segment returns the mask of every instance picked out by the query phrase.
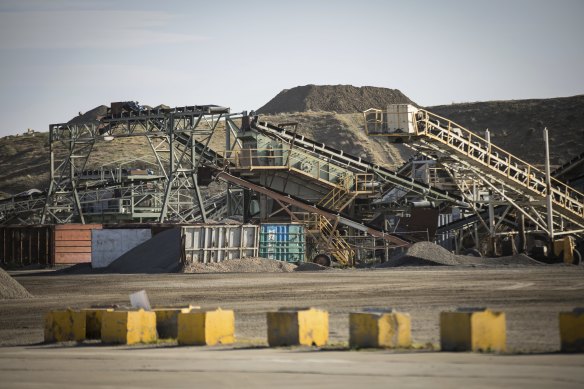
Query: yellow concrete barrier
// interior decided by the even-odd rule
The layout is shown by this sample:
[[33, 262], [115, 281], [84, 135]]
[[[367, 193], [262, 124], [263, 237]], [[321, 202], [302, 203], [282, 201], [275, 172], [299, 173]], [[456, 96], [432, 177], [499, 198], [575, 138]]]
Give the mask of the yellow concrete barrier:
[[295, 309], [285, 308], [275, 312], [267, 312], [268, 342], [270, 346], [292, 346], [297, 345], [314, 346], [322, 346], [326, 344], [328, 340], [329, 330], [329, 317], [327, 311], [311, 308], [303, 308]]
[[584, 352], [584, 308], [577, 308], [570, 312], [561, 312], [559, 315], [559, 322], [561, 345], [561, 352]]
[[397, 312], [391, 309], [387, 310], [371, 309], [360, 312], [350, 313], [349, 318], [349, 343], [350, 347], [366, 348], [386, 348], [411, 347], [411, 320], [409, 314]]
[[442, 312], [440, 316], [440, 327], [441, 349], [444, 351], [493, 351], [502, 352], [506, 350], [506, 325], [505, 314], [502, 312], [496, 312], [483, 308], [462, 308], [454, 312]]
[[156, 308], [153, 310], [156, 315], [156, 326], [158, 334], [158, 339], [176, 339], [178, 334], [178, 317], [179, 313], [187, 313], [194, 309], [198, 309], [199, 307], [188, 306], [190, 307], [172, 308]]
[[180, 345], [204, 345], [231, 344], [235, 342], [235, 318], [233, 310], [222, 310], [219, 308], [215, 310], [195, 310], [185, 313], [178, 313], [178, 329], [177, 340]]
[[85, 335], [86, 339], [101, 339], [101, 329], [103, 313], [107, 311], [111, 312], [114, 309], [110, 308], [90, 308], [88, 309], [83, 309], [82, 312], [84, 312], [86, 316], [86, 333]]
[[55, 342], [76, 341], [80, 342], [85, 339], [86, 325], [85, 313], [78, 311], [69, 309], [65, 310], [51, 311], [45, 317], [44, 338], [45, 342]]
[[103, 312], [102, 317], [101, 338], [104, 343], [130, 344], [143, 343], [149, 343], [157, 341], [156, 328], [156, 314], [151, 311], [145, 311], [141, 309], [134, 311], [107, 311]]

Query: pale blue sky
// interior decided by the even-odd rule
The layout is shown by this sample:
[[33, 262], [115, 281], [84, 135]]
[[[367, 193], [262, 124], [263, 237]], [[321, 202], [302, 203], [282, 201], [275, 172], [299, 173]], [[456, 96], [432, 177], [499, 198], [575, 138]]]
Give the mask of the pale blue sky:
[[49, 124], [63, 122], [82, 111], [113, 101], [132, 100], [151, 105], [163, 103], [170, 105], [218, 104], [232, 107], [233, 111], [257, 109], [283, 89], [309, 84], [336, 84], [369, 85], [399, 89], [421, 105], [447, 104], [454, 102], [570, 96], [584, 93], [584, 0], [539, 1], [535, 0], [362, 1], [150, 1], [0, 0], [0, 136], [22, 132], [28, 127], [47, 132]]

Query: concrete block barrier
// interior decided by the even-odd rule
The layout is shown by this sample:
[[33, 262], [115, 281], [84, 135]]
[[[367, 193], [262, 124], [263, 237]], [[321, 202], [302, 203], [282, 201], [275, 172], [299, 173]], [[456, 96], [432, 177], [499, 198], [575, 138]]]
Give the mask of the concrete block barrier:
[[502, 352], [506, 350], [506, 326], [505, 313], [501, 312], [496, 312], [483, 308], [461, 308], [454, 312], [442, 312], [440, 316], [440, 329], [441, 349], [444, 351], [491, 351]]
[[81, 311], [85, 313], [86, 327], [86, 331], [85, 338], [89, 340], [101, 339], [101, 330], [103, 313], [107, 311], [107, 312], [111, 312], [114, 310], [111, 308], [91, 308], [87, 309], [84, 309]]
[[126, 344], [151, 343], [157, 341], [156, 324], [156, 314], [151, 311], [145, 311], [141, 309], [133, 311], [105, 311], [102, 315], [101, 338], [104, 343]]
[[85, 339], [86, 331], [86, 317], [84, 312], [69, 309], [65, 310], [50, 311], [45, 317], [44, 341], [48, 343], [55, 342], [76, 341], [80, 342]]
[[176, 339], [178, 335], [178, 315], [181, 313], [188, 313], [193, 309], [197, 309], [200, 307], [190, 307], [174, 308], [156, 308], [153, 310], [156, 315], [156, 327], [159, 339]]
[[571, 312], [561, 312], [559, 315], [559, 325], [561, 345], [561, 352], [584, 352], [584, 308], [576, 308]]
[[178, 314], [178, 327], [177, 340], [180, 345], [204, 345], [231, 344], [235, 342], [235, 316], [233, 310], [222, 310], [219, 308], [215, 310], [191, 310], [190, 312]]
[[296, 345], [313, 346], [322, 346], [327, 343], [329, 334], [329, 316], [327, 311], [311, 308], [285, 308], [275, 312], [267, 312], [268, 342], [270, 346], [292, 346]]
[[403, 348], [411, 346], [411, 320], [409, 314], [395, 311], [391, 309], [370, 309], [360, 312], [350, 313], [349, 318], [349, 343], [350, 347], [365, 348]]

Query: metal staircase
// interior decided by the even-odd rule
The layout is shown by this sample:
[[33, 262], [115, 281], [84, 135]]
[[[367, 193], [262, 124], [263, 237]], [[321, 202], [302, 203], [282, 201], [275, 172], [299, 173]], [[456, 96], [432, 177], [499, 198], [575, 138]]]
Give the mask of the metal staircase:
[[[335, 226], [326, 218], [315, 213], [314, 223], [316, 228], [320, 233], [323, 238], [330, 253], [338, 262], [345, 265], [350, 264], [355, 254], [354, 251]], [[342, 212], [355, 198], [359, 194], [356, 190], [352, 192], [351, 187], [353, 181], [351, 176], [347, 175], [340, 181], [339, 185], [334, 188], [318, 202], [319, 206], [338, 212]], [[314, 227], [309, 223], [309, 229]]]
[[526, 196], [535, 196], [545, 199], [549, 194], [556, 211], [579, 222], [584, 224], [584, 195], [551, 176], [548, 184], [545, 172], [518, 158], [493, 144], [488, 140], [479, 136], [449, 120], [424, 110], [419, 110], [415, 117], [415, 123], [416, 135], [425, 137], [430, 140], [446, 146], [460, 158], [465, 160], [485, 172], [494, 173], [501, 180], [513, 187], [515, 191]]
[[[545, 172], [491, 143], [488, 130], [484, 138], [445, 118], [411, 105], [403, 105], [389, 105], [387, 111], [371, 109], [364, 112], [365, 128], [368, 135], [390, 137], [396, 141], [405, 143], [421, 154], [438, 162], [440, 166], [451, 178], [464, 202], [463, 207], [472, 209], [477, 217], [487, 229], [493, 238], [496, 234], [496, 223], [491, 211], [488, 217], [488, 222], [480, 216], [486, 208], [492, 209], [503, 205], [513, 207], [515, 215], [527, 218], [530, 224], [530, 232], [539, 234], [544, 233], [551, 239], [566, 234], [584, 234], [584, 194], [553, 177], [549, 170], [549, 161]], [[547, 141], [547, 129], [543, 135]]]

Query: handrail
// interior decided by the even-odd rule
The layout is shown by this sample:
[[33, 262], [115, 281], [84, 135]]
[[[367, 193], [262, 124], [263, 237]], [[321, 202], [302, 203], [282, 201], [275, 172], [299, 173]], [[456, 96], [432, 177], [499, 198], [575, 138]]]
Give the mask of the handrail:
[[[545, 173], [539, 169], [486, 140], [454, 122], [425, 110], [419, 110], [414, 117], [415, 136], [425, 136], [439, 141], [445, 144], [470, 158], [483, 164], [503, 175], [508, 179], [518, 183], [542, 196], [547, 196], [547, 187]], [[584, 218], [584, 194], [562, 182], [552, 177], [551, 192], [553, 202], [561, 207], [570, 211]]]

